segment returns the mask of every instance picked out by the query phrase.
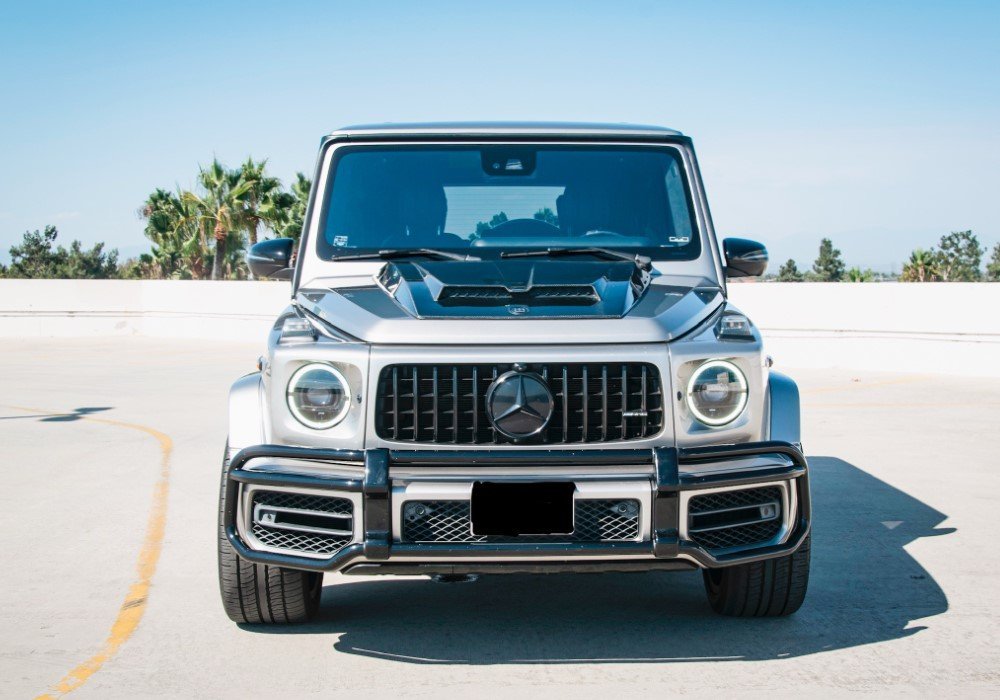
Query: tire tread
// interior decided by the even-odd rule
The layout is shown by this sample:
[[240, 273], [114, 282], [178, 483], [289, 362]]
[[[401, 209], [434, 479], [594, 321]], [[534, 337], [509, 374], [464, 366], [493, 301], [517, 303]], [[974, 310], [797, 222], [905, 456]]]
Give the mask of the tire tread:
[[218, 560], [220, 591], [224, 609], [230, 619], [240, 624], [282, 624], [306, 622], [312, 618], [318, 610], [321, 590], [322, 574], [251, 563], [240, 558], [229, 544], [223, 523], [225, 507], [225, 487], [229, 464], [227, 457], [223, 463], [219, 505], [218, 536]]
[[807, 536], [798, 549], [791, 555], [763, 561], [736, 565], [713, 571], [704, 571], [705, 586], [712, 608], [719, 614], [737, 617], [774, 617], [791, 615], [801, 607], [807, 591], [810, 565], [811, 536]]

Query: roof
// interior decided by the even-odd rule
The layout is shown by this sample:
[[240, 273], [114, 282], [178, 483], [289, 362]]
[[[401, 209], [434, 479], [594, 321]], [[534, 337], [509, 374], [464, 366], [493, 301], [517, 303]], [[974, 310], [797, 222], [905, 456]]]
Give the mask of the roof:
[[586, 137], [599, 137], [666, 138], [684, 136], [680, 131], [658, 126], [616, 123], [540, 122], [426, 122], [422, 123], [389, 123], [346, 126], [334, 132], [331, 137], [351, 138], [355, 137], [366, 138], [378, 136], [400, 137], [431, 136], [553, 136], [567, 135]]

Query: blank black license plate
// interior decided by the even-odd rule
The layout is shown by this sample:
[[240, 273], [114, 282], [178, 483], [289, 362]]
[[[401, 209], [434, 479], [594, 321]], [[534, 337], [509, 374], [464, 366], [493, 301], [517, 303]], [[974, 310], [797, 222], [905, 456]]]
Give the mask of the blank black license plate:
[[573, 496], [576, 486], [570, 482], [503, 483], [491, 482], [475, 482], [472, 489], [471, 514], [473, 533], [480, 536], [514, 536], [525, 535], [570, 534], [573, 530]]

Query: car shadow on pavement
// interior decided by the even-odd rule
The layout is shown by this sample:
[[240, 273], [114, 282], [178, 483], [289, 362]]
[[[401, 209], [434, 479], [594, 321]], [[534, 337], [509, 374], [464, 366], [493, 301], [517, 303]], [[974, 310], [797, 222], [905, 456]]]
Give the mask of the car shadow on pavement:
[[0, 420], [18, 420], [37, 419], [41, 422], [70, 422], [77, 421], [91, 414], [112, 410], [112, 407], [78, 407], [66, 413], [49, 413], [5, 416], [0, 416]]
[[951, 534], [954, 530], [937, 527], [947, 516], [846, 462], [832, 457], [810, 458], [815, 517], [811, 582], [804, 607], [795, 615], [779, 619], [733, 619], [714, 615], [705, 599], [700, 572], [485, 576], [473, 583], [436, 583], [427, 579], [345, 578], [324, 589], [323, 608], [317, 622], [299, 626], [252, 628], [256, 632], [284, 634], [340, 634], [333, 648], [339, 652], [410, 663], [439, 664], [613, 663], [748, 660], [786, 658], [891, 640], [915, 634], [926, 628], [913, 622], [946, 612], [948, 599], [930, 574], [903, 549], [919, 538]]

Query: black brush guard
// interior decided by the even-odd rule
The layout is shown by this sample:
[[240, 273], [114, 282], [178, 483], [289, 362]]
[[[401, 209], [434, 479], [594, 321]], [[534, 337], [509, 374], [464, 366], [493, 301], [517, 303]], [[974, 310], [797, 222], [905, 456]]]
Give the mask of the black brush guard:
[[[635, 449], [494, 451], [484, 450], [339, 450], [263, 445], [243, 449], [232, 458], [226, 485], [226, 508], [222, 518], [228, 540], [240, 557], [255, 563], [307, 570], [364, 573], [472, 573], [476, 572], [619, 571], [693, 568], [692, 560], [702, 567], [711, 568], [784, 556], [796, 551], [808, 534], [812, 523], [807, 461], [798, 446], [780, 440], [711, 447]], [[603, 466], [620, 465], [653, 466], [652, 542], [597, 543], [407, 544], [392, 542], [389, 466]], [[349, 544], [327, 559], [320, 559], [251, 550], [241, 539], [236, 526], [239, 484], [275, 487], [297, 487], [362, 494], [362, 541]], [[680, 492], [727, 486], [752, 485], [789, 479], [797, 495], [796, 521], [791, 524], [789, 538], [782, 544], [714, 556], [694, 542], [679, 539]], [[243, 469], [250, 461], [263, 458], [304, 460], [314, 462], [354, 463], [364, 468], [362, 479], [351, 479], [268, 472]], [[680, 474], [680, 466], [716, 464], [743, 458], [782, 455], [790, 464], [738, 472], [698, 475]], [[499, 556], [522, 559], [566, 556], [565, 561], [474, 562], [474, 558], [495, 558]], [[420, 557], [424, 562], [393, 562], [393, 557]], [[459, 558], [467, 560], [460, 563], [446, 561]], [[646, 555], [652, 558], [637, 559], [634, 555]]]

